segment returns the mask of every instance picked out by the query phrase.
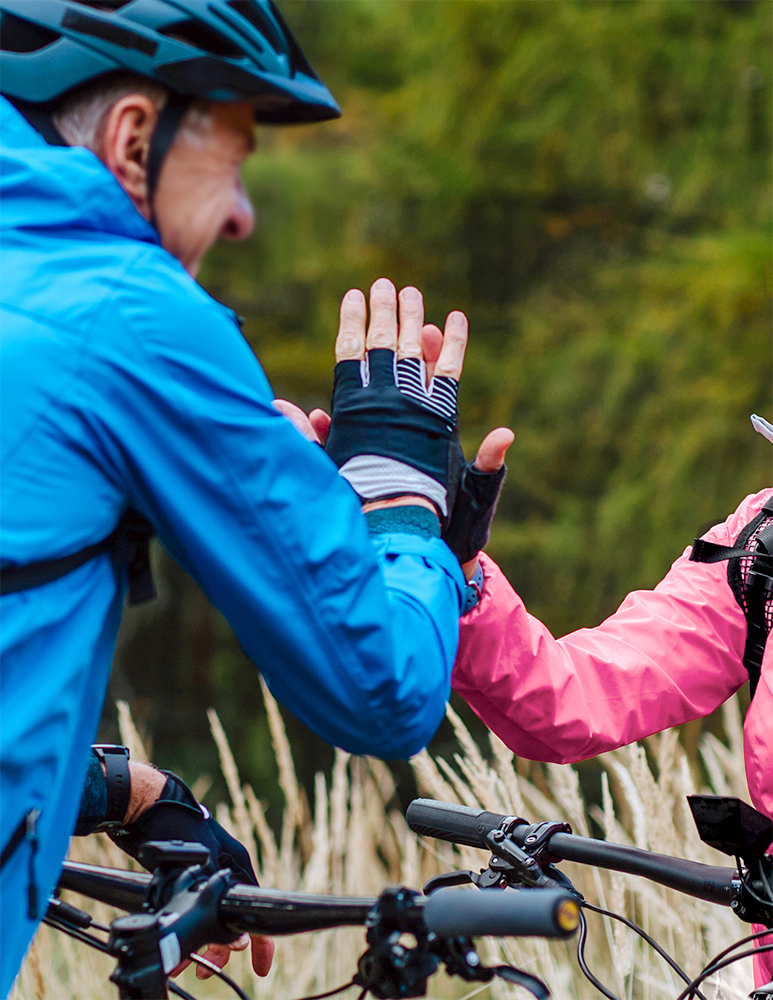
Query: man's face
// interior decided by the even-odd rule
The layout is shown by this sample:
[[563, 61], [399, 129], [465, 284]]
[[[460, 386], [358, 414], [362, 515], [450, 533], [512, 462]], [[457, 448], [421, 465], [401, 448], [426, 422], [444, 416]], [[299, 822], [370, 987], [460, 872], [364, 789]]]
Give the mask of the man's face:
[[245, 159], [254, 149], [254, 125], [252, 105], [246, 102], [211, 105], [207, 113], [194, 109], [188, 114], [164, 162], [155, 198], [156, 219], [164, 248], [177, 258], [193, 277], [197, 274], [203, 256], [219, 237], [234, 240], [246, 239], [254, 226], [254, 213], [241, 180], [240, 169]]

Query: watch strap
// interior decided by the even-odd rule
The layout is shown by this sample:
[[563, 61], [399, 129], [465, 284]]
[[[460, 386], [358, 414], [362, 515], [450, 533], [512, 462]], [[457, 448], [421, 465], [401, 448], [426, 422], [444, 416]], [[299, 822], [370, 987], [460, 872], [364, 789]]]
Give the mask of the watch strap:
[[473, 608], [477, 606], [481, 599], [484, 580], [482, 568], [479, 562], [473, 577], [467, 583], [462, 611], [462, 615], [469, 613]]
[[98, 825], [97, 830], [107, 830], [122, 825], [130, 801], [131, 785], [129, 766], [129, 749], [124, 746], [103, 744], [92, 746], [93, 751], [105, 766], [107, 801], [104, 821]]

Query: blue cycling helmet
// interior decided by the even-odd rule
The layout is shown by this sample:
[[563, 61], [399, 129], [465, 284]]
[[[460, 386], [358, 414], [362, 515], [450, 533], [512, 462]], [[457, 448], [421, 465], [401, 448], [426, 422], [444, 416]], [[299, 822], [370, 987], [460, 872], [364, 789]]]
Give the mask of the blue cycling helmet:
[[161, 83], [182, 101], [204, 98], [220, 102], [252, 100], [256, 122], [278, 124], [320, 121], [341, 116], [338, 104], [313, 70], [272, 0], [0, 0], [0, 93], [17, 103], [50, 106], [71, 89], [116, 72], [133, 72]]

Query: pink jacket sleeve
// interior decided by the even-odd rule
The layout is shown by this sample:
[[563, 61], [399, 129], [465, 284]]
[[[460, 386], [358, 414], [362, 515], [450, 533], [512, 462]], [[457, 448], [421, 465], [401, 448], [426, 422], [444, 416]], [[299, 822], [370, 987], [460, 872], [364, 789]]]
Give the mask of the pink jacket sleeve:
[[[452, 684], [486, 724], [519, 756], [542, 761], [575, 762], [632, 742], [672, 726], [709, 714], [749, 679], [743, 661], [747, 630], [745, 619], [727, 582], [727, 562], [709, 565], [690, 562], [687, 548], [655, 590], [632, 592], [617, 612], [594, 629], [582, 629], [557, 640], [531, 615], [494, 562], [483, 555], [484, 588], [480, 605], [461, 620], [459, 649]], [[773, 818], [773, 638], [767, 642], [759, 684], [744, 723], [745, 768], [753, 806]], [[773, 493], [770, 489], [746, 498], [734, 514], [704, 537], [729, 546]], [[754, 956], [754, 978], [757, 986], [773, 978], [773, 952]]]
[[[459, 649], [452, 685], [496, 734], [520, 756], [544, 761], [575, 762], [634, 741], [661, 730], [708, 714], [737, 690], [748, 677], [742, 662], [747, 624], [727, 582], [727, 563], [708, 565], [689, 562], [687, 548], [655, 590], [630, 593], [616, 613], [595, 628], [583, 629], [557, 639], [529, 613], [496, 564], [483, 555], [484, 587], [480, 605], [461, 620]], [[768, 490], [746, 499], [732, 516], [705, 536], [721, 544], [731, 544], [772, 493]]]

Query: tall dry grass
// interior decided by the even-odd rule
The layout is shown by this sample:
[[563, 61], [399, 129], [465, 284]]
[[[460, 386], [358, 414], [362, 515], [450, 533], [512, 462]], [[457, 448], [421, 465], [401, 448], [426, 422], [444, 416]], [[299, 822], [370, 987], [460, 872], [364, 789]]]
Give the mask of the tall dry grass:
[[[337, 752], [331, 776], [316, 775], [313, 814], [295, 775], [292, 754], [276, 703], [263, 688], [285, 803], [281, 832], [275, 837], [254, 790], [241, 781], [225, 732], [213, 710], [208, 717], [231, 799], [217, 807], [217, 819], [246, 845], [263, 885], [301, 891], [363, 895], [377, 894], [387, 883], [420, 887], [429, 876], [458, 867], [477, 869], [487, 862], [483, 852], [415, 838], [394, 802], [394, 784], [388, 768], [379, 761]], [[533, 772], [533, 782], [520, 774], [513, 754], [493, 735], [485, 757], [457, 715], [448, 709], [460, 747], [451, 762], [423, 752], [412, 761], [419, 787], [425, 795], [531, 819], [567, 819], [577, 833], [591, 834], [590, 817], [600, 824], [609, 840], [715, 864], [728, 861], [698, 840], [685, 799], [697, 786], [674, 730], [603, 757], [602, 806], [587, 807], [573, 766], [548, 765]], [[728, 909], [697, 901], [639, 878], [566, 864], [561, 867], [589, 900], [635, 919], [694, 975], [710, 956], [748, 931]], [[278, 939], [275, 963], [267, 980], [256, 980], [243, 953], [233, 956], [228, 970], [250, 996], [280, 1000], [321, 992], [350, 980], [364, 945], [364, 932], [356, 927]], [[34, 941], [12, 995], [13, 1000], [92, 1000], [116, 996], [108, 981], [113, 961], [43, 926]], [[587, 958], [594, 973], [625, 1000], [666, 1000], [679, 994], [678, 978], [643, 942], [620, 924], [591, 914]], [[572, 943], [487, 939], [480, 942], [481, 955], [490, 964], [513, 963], [546, 979], [558, 1000], [587, 1000], [599, 996], [578, 970]], [[701, 751], [712, 792], [748, 797], [743, 767], [741, 716], [734, 699], [724, 707], [725, 744], [712, 735], [704, 736]], [[499, 981], [477, 987], [437, 976], [430, 983], [429, 997], [521, 999], [528, 993]], [[709, 1000], [742, 1000], [752, 985], [749, 961], [725, 969], [704, 991]], [[123, 868], [129, 860], [103, 835], [72, 840], [71, 858]], [[147, 757], [126, 705], [119, 704], [120, 731], [135, 760]], [[219, 982], [199, 983], [189, 969], [179, 983], [200, 998], [233, 995]], [[104, 923], [112, 916], [106, 907], [88, 903], [89, 911]], [[357, 996], [353, 987], [343, 997]]]

